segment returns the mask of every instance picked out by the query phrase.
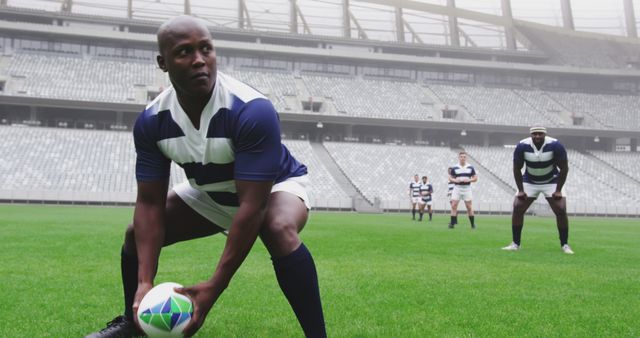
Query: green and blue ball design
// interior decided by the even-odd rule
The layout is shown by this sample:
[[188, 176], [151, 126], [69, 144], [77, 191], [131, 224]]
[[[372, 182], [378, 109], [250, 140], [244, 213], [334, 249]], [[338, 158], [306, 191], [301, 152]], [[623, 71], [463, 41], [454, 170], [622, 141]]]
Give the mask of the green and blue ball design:
[[193, 310], [191, 302], [174, 296], [170, 296], [165, 300], [147, 309], [143, 310], [139, 317], [140, 320], [154, 327], [163, 331], [170, 332], [174, 328], [190, 318], [192, 314]]

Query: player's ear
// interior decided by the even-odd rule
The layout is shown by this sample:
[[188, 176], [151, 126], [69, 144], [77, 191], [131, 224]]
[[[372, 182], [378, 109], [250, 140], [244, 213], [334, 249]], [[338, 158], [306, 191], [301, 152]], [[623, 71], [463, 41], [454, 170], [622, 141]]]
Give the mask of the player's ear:
[[165, 60], [163, 56], [159, 55], [158, 54], [156, 59], [158, 66], [163, 72], [167, 72], [167, 70]]

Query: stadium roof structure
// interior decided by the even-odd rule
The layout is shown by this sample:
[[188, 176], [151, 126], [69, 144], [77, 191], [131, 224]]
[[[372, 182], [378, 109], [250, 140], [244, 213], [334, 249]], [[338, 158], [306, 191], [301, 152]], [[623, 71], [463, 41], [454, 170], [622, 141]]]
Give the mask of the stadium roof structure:
[[[638, 40], [636, 14], [637, 10], [633, 0], [598, 1], [594, 0], [540, 0], [536, 1], [518, 0], [245, 0], [132, 0], [111, 1], [90, 0], [0, 0], [2, 6], [72, 14], [99, 15], [110, 19], [119, 18], [155, 22], [180, 14], [188, 14], [201, 17], [217, 29], [237, 29], [258, 32], [271, 32], [310, 35], [326, 38], [331, 37], [417, 44], [434, 44], [442, 46], [477, 47], [502, 50], [528, 50], [532, 49], [526, 38], [513, 29], [519, 25], [533, 25], [540, 28], [570, 33], [580, 31], [582, 36], [604, 38], [627, 42]], [[593, 31], [608, 34], [594, 34]]]

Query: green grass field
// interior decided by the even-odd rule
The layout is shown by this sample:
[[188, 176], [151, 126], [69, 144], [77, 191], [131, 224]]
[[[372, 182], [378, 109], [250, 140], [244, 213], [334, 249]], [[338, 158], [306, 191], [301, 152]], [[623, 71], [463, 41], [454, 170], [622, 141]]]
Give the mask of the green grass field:
[[[314, 213], [301, 236], [314, 255], [318, 270], [328, 332], [331, 337], [459, 337], [470, 336], [493, 337], [640, 337], [640, 220], [571, 218], [570, 242], [577, 255], [569, 256], [560, 252], [554, 218], [528, 218], [523, 234], [523, 249], [519, 252], [504, 252], [499, 249], [510, 242], [510, 223], [507, 217], [477, 216], [478, 230], [469, 230], [466, 217], [460, 217], [460, 226], [452, 231], [446, 228], [447, 216], [436, 215], [433, 222], [413, 222], [408, 215], [368, 215], [341, 213]], [[80, 337], [101, 327], [122, 310], [119, 254], [124, 230], [132, 216], [132, 208], [65, 207], [0, 205], [0, 277], [2, 288], [0, 299], [0, 337]], [[302, 337], [297, 321], [277, 285], [268, 255], [262, 244], [257, 244], [227, 290], [213, 309], [197, 337]], [[226, 239], [221, 235], [171, 246], [164, 249], [156, 282], [172, 281], [187, 285], [209, 278]]]

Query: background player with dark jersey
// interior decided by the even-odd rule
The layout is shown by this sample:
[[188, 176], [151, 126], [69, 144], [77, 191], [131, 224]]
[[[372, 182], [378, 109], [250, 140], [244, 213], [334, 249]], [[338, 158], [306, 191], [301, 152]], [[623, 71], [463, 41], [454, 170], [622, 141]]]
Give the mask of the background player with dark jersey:
[[[271, 102], [251, 87], [217, 71], [216, 56], [211, 35], [204, 21], [181, 15], [164, 23], [157, 33], [159, 53], [157, 60], [159, 68], [168, 73], [172, 86], [164, 91], [146, 107], [135, 123], [134, 138], [137, 156], [136, 164], [137, 196], [132, 224], [127, 229], [121, 255], [121, 267], [125, 302], [124, 315], [116, 317], [107, 327], [88, 337], [130, 337], [139, 335], [134, 316], [142, 298], [153, 287], [161, 248], [178, 242], [215, 234], [228, 229], [228, 236], [220, 258], [211, 278], [193, 286], [175, 289], [193, 300], [194, 308], [192, 319], [183, 332], [188, 338], [196, 333], [259, 237], [269, 251], [280, 288], [288, 300], [306, 336], [321, 337], [326, 336], [315, 265], [312, 256], [297, 235], [307, 221], [309, 207], [306, 186], [308, 182], [306, 167], [298, 162], [281, 142], [278, 116]], [[168, 191], [171, 160], [184, 169], [188, 181]]]
[[420, 187], [421, 202], [420, 203], [420, 213], [419, 220], [422, 221], [425, 207], [426, 206], [428, 211], [429, 217], [429, 221], [432, 221], [432, 206], [433, 202], [432, 199], [433, 193], [433, 189], [432, 185], [428, 180], [428, 176], [422, 176], [422, 183]]
[[[546, 127], [533, 127], [529, 130], [532, 136], [519, 142], [514, 152], [513, 173], [518, 190], [515, 197], [512, 218], [512, 243], [502, 249], [510, 251], [516, 251], [520, 249], [522, 231], [525, 213], [532, 203], [537, 199], [540, 194], [544, 195], [551, 208], [556, 216], [561, 248], [564, 253], [569, 254], [574, 253], [568, 244], [568, 218], [566, 210], [566, 198], [563, 189], [568, 173], [568, 160], [565, 148], [557, 139], [546, 136]], [[524, 176], [522, 172], [522, 166], [525, 166]]]
[[410, 182], [409, 187], [409, 195], [411, 203], [412, 209], [412, 219], [414, 220], [416, 219], [415, 214], [416, 216], [416, 208], [419, 204], [421, 201], [420, 188], [421, 184], [420, 182], [419, 175], [415, 174], [412, 182]]
[[472, 230], [476, 228], [474, 214], [472, 203], [472, 192], [471, 183], [477, 182], [477, 175], [473, 166], [469, 165], [466, 161], [466, 152], [461, 151], [458, 156], [459, 163], [451, 168], [450, 181], [455, 184], [452, 192], [451, 211], [451, 220], [449, 224], [449, 228], [453, 228], [457, 223], [457, 209], [460, 200], [464, 200]]

